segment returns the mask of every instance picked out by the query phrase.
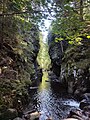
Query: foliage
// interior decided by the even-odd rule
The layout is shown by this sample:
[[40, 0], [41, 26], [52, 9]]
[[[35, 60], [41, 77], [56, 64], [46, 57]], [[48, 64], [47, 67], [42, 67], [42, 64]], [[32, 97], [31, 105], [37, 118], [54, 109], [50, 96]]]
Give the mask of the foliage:
[[48, 53], [48, 47], [47, 43], [44, 43], [43, 41], [43, 37], [41, 33], [40, 33], [39, 37], [40, 35], [40, 42], [39, 40], [40, 46], [40, 48], [37, 59], [39, 64], [40, 64], [40, 67], [44, 70], [48, 70], [49, 69], [50, 61], [51, 63]]
[[[61, 1], [56, 2], [56, 4], [59, 8], [57, 13], [56, 14], [56, 20], [52, 22], [52, 32], [57, 35], [56, 39], [54, 40], [59, 41], [65, 39], [66, 39], [71, 42], [68, 43], [75, 44], [81, 44], [80, 42], [82, 38], [81, 37], [81, 36], [85, 36], [90, 35], [89, 26], [90, 25], [89, 22], [87, 26], [87, 21], [90, 20], [89, 17], [85, 17], [88, 16], [90, 16], [90, 11], [89, 7], [90, 5], [89, 1], [85, 0], [86, 1], [78, 0], [74, 0], [76, 1], [70, 0], [66, 0], [68, 1]], [[87, 27], [88, 25], [88, 29], [87, 31]], [[82, 12], [81, 10], [82, 8]]]
[[[89, 63], [90, 59], [89, 61], [90, 58], [90, 47], [89, 49], [90, 44], [90, 40], [86, 38], [83, 39], [83, 37], [81, 43], [83, 44], [76, 46], [77, 45], [73, 45], [69, 46], [65, 52], [64, 56], [62, 60], [64, 61], [62, 62], [66, 62], [68, 64], [72, 64], [72, 63], [74, 64], [72, 65], [77, 64], [78, 68], [82, 67], [80, 68], [84, 67], [83, 66], [86, 67], [84, 66], [88, 64], [89, 67], [90, 61]], [[84, 65], [80, 66], [78, 65], [82, 64]], [[87, 61], [89, 62], [85, 62], [85, 65], [84, 62], [85, 61]]]
[[[20, 102], [23, 103], [26, 98], [28, 100], [27, 96], [28, 92], [26, 88], [27, 86], [31, 84], [31, 75], [36, 72], [35, 71], [34, 63], [36, 60], [37, 55], [39, 50], [39, 33], [36, 22], [36, 16], [38, 20], [39, 17], [37, 17], [36, 13], [34, 13], [34, 9], [36, 6], [35, 4], [39, 5], [38, 0], [33, 1], [27, 0], [1, 0], [0, 9], [0, 27], [1, 25], [0, 34], [0, 85], [2, 86], [0, 89], [0, 105], [5, 105], [6, 107], [17, 107], [15, 108], [19, 109], [17, 103], [18, 105], [18, 99], [22, 101]], [[17, 106], [14, 106], [14, 103], [12, 102], [16, 102], [15, 105]], [[1, 112], [0, 114], [1, 116]]]

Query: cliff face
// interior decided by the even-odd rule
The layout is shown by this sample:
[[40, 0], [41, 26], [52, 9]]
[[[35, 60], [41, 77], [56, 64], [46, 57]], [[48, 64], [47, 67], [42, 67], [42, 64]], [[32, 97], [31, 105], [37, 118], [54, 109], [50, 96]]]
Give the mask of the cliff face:
[[[29, 30], [29, 34], [28, 32], [24, 33], [23, 34], [23, 30], [17, 30], [19, 31], [19, 35], [20, 35], [19, 38], [13, 36], [13, 38], [12, 39], [8, 37], [4, 36], [0, 54], [0, 78], [5, 79], [20, 79], [18, 80], [26, 79], [31, 80], [31, 75], [35, 73], [37, 68], [39, 67], [36, 59], [37, 57], [37, 55], [39, 51], [40, 46], [39, 43], [39, 33], [38, 28], [37, 30], [35, 26], [34, 26]], [[20, 38], [20, 36], [23, 36], [23, 41], [22, 38]]]
[[[28, 89], [31, 84], [41, 80], [42, 76], [42, 72], [40, 68], [36, 59], [37, 59], [37, 55], [39, 51], [40, 46], [39, 43], [39, 32], [35, 25], [30, 25], [27, 31], [25, 28], [26, 25], [27, 27], [28, 23], [24, 23], [25, 25], [24, 27], [23, 24], [22, 23], [18, 23], [18, 27], [15, 32], [13, 27], [17, 25], [12, 22], [9, 28], [7, 25], [13, 20], [9, 18], [6, 22], [5, 21], [6, 26], [0, 35], [0, 43], [1, 41], [3, 42], [0, 46], [0, 87], [0, 119], [7, 119], [5, 120], [12, 119], [10, 118], [5, 118], [4, 112], [9, 108], [14, 108], [18, 111], [17, 112], [21, 114], [23, 109], [23, 106], [29, 102], [29, 98]], [[6, 30], [6, 34], [5, 32]], [[10, 31], [11, 30], [13, 31]]]
[[64, 54], [64, 52], [66, 49], [68, 45], [67, 41], [63, 40], [64, 41], [57, 42], [53, 41], [55, 40], [55, 35], [50, 34], [48, 38], [49, 48], [49, 53], [51, 61], [51, 63], [52, 69], [51, 67], [52, 70], [56, 75], [57, 76], [59, 77], [60, 76], [61, 68], [62, 58]]
[[50, 40], [49, 45], [49, 53], [51, 61], [52, 65], [51, 63], [52, 68], [51, 69], [56, 75], [57, 76], [58, 76], [61, 83], [64, 84], [66, 83], [67, 86], [66, 87], [68, 88], [68, 92], [73, 94], [77, 96], [86, 92], [90, 92], [90, 87], [89, 89], [90, 83], [90, 39], [86, 37], [82, 37], [82, 40], [80, 45], [69, 45], [66, 41], [54, 42], [55, 41], [55, 37], [53, 40]]
[[86, 92], [90, 92], [90, 87], [89, 89], [90, 83], [90, 39], [87, 39], [85, 36], [81, 42], [81, 45], [73, 46], [75, 45], [68, 47], [68, 48], [65, 52], [63, 59], [62, 57], [61, 73], [61, 77], [62, 81], [66, 81], [68, 84], [68, 92], [71, 93], [72, 93], [77, 96], [78, 95], [79, 95]]

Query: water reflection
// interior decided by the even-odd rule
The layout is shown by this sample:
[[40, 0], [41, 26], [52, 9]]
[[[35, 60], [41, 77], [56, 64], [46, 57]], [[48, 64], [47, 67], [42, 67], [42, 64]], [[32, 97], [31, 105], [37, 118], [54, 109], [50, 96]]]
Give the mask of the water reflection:
[[49, 89], [50, 85], [49, 83], [47, 84], [46, 80], [48, 80], [48, 72], [43, 72], [42, 81], [42, 83], [40, 83], [38, 91], [41, 91], [45, 89]]
[[54, 120], [59, 120], [66, 117], [69, 112], [72, 108], [77, 108], [79, 107], [79, 103], [72, 98], [72, 96], [68, 95], [67, 94], [66, 90], [62, 88], [59, 87], [59, 84], [57, 88], [56, 83], [53, 89], [52, 84], [51, 86], [50, 82], [45, 82], [48, 78], [48, 73], [46, 72], [43, 73], [42, 84], [41, 82], [37, 90], [32, 90], [31, 92], [31, 96], [30, 94], [31, 98], [30, 105], [29, 105], [27, 110], [29, 110], [34, 109], [42, 112], [42, 114], [40, 118], [40, 120], [44, 120], [49, 116], [50, 118], [50, 115], [53, 119]]

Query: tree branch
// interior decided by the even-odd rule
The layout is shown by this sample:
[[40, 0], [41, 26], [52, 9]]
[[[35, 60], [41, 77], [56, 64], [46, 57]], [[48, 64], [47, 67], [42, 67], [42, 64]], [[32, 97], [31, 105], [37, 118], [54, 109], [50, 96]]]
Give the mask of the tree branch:
[[[49, 11], [32, 11], [34, 12], [29, 11], [25, 11], [23, 12], [19, 12], [7, 13], [0, 13], [0, 16], [7, 16], [11, 15], [12, 16], [13, 15], [24, 14], [37, 13], [41, 13], [48, 12], [49, 14]], [[51, 12], [53, 12], [52, 10]]]

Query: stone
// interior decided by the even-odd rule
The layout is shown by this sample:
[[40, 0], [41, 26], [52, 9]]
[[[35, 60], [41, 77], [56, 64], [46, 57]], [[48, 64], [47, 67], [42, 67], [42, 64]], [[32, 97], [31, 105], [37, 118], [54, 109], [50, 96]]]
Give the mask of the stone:
[[85, 111], [90, 111], [90, 105], [86, 106], [82, 109]]
[[36, 120], [37, 119], [38, 120], [41, 114], [42, 113], [35, 111], [37, 112], [35, 112], [28, 114], [25, 115], [24, 118], [30, 120]]
[[22, 118], [18, 117], [14, 119], [12, 120], [24, 120]]
[[71, 82], [68, 82], [68, 93], [72, 94], [73, 92], [73, 81], [69, 81]]
[[30, 90], [34, 90], [39, 88], [35, 86], [36, 87], [30, 87]]
[[89, 101], [90, 101], [90, 93], [86, 93], [82, 95], [81, 95], [80, 99], [82, 100], [85, 99]]
[[90, 105], [90, 101], [88, 101], [85, 99], [83, 99], [80, 103], [80, 107], [79, 105], [80, 109], [82, 109], [83, 110], [85, 106], [86, 106]]
[[45, 120], [54, 120], [52, 118], [48, 118]]
[[65, 119], [62, 120], [77, 120], [79, 119], [71, 118], [67, 118]]
[[79, 96], [80, 94], [80, 90], [78, 89], [76, 89], [74, 93], [75, 96]]
[[9, 120], [10, 118], [10, 120], [15, 118], [18, 117], [18, 113], [16, 109], [8, 108], [10, 109], [8, 109], [3, 113], [0, 115], [0, 120]]
[[[64, 120], [69, 120], [69, 117], [70, 118], [75, 118], [77, 120], [89, 120], [90, 116], [90, 111], [86, 111], [78, 109], [75, 109], [71, 110], [68, 116], [68, 119], [66, 119]], [[70, 120], [74, 120], [72, 119], [70, 119]]]

